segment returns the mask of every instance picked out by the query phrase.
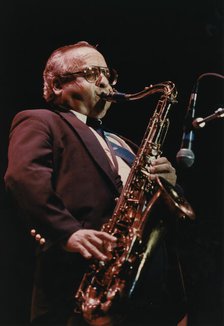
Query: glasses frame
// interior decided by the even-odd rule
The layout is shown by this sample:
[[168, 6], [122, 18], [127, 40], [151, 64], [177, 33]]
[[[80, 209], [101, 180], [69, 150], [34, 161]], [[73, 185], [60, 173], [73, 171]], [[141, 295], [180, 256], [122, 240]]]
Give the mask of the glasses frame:
[[[90, 83], [95, 83], [99, 78], [102, 73], [107, 79], [110, 85], [112, 86], [116, 85], [118, 77], [118, 74], [116, 70], [112, 68], [99, 66], [92, 65], [90, 66], [89, 66], [80, 71], [76, 72], [69, 72], [64, 74], [59, 77], [64, 78], [71, 76], [83, 77]], [[94, 71], [95, 69], [95, 75], [90, 73]], [[95, 77], [94, 78], [94, 79], [91, 78]]]

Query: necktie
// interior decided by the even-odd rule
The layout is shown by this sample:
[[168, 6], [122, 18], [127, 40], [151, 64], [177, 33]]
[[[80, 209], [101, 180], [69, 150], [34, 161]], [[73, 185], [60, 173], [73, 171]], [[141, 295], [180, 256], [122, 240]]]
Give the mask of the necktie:
[[86, 124], [94, 129], [99, 134], [103, 137], [107, 144], [112, 154], [113, 158], [114, 162], [115, 161], [114, 154], [120, 157], [130, 166], [131, 166], [134, 160], [135, 156], [135, 155], [126, 149], [120, 146], [109, 140], [108, 136], [109, 138], [110, 133], [105, 132], [102, 127], [102, 120], [100, 119], [88, 117], [87, 118]]
[[114, 164], [114, 167], [111, 168], [115, 168], [115, 171], [118, 171], [118, 164], [115, 153], [111, 145], [108, 140], [105, 136], [104, 131], [102, 127], [102, 123], [101, 119], [94, 118], [88, 117], [87, 118], [86, 123], [88, 126], [93, 128], [98, 134], [104, 138], [105, 142], [106, 142], [111, 154], [112, 159]]
[[[112, 147], [115, 153], [115, 155], [119, 156], [121, 158], [131, 167], [134, 161], [135, 157], [135, 155], [131, 152], [125, 148], [120, 146], [117, 144], [109, 140], [108, 141]], [[106, 139], [109, 134], [105, 132]]]
[[86, 124], [91, 127], [99, 134], [104, 138], [105, 138], [102, 126], [102, 120], [100, 119], [95, 118], [87, 117]]

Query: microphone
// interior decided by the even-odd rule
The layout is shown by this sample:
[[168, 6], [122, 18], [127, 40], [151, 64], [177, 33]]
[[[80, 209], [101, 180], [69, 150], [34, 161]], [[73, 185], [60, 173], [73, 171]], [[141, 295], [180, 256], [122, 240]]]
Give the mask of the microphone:
[[188, 106], [187, 112], [185, 117], [185, 121], [183, 131], [183, 135], [182, 140], [181, 147], [176, 156], [177, 161], [180, 166], [187, 168], [192, 166], [194, 162], [195, 158], [195, 156], [192, 150], [192, 147], [194, 139], [194, 133], [192, 127], [192, 122], [195, 117], [195, 110], [197, 97], [198, 87], [198, 81], [194, 86], [191, 94]]

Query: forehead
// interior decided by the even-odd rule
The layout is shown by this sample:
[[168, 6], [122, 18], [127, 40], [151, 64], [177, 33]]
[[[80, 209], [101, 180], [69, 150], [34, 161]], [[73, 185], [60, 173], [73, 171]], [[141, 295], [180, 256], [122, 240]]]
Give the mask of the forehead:
[[102, 54], [93, 48], [83, 47], [78, 48], [70, 49], [65, 55], [65, 61], [67, 61], [68, 65], [69, 65], [73, 64], [75, 68], [81, 68], [90, 65], [103, 66], [107, 66], [106, 62]]

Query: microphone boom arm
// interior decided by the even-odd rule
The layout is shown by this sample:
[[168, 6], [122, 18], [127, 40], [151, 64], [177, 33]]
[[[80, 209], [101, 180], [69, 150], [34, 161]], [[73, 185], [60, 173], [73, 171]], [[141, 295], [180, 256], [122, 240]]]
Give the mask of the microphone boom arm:
[[192, 124], [194, 128], [198, 129], [199, 128], [203, 128], [205, 126], [206, 122], [212, 121], [212, 120], [220, 118], [224, 118], [224, 108], [220, 108], [218, 109], [212, 114], [204, 118], [200, 118], [200, 117], [193, 120]]

